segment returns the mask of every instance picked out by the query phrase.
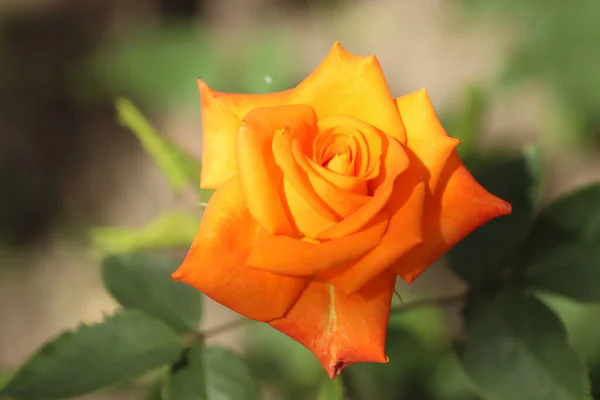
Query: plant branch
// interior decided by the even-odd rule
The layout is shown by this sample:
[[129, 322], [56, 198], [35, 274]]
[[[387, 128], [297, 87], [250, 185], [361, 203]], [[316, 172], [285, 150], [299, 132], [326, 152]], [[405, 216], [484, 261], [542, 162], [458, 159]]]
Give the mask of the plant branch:
[[238, 318], [240, 319], [235, 319], [214, 327], [206, 329], [200, 332], [199, 331], [199, 335], [204, 341], [209, 337], [218, 335], [233, 329], [239, 328], [252, 320], [245, 318]]
[[391, 308], [390, 312], [396, 313], [405, 312], [413, 309], [425, 307], [431, 307], [435, 306], [444, 307], [452, 305], [461, 302], [469, 295], [470, 291], [465, 291], [460, 293], [444, 296], [436, 298], [426, 299], [416, 301], [403, 304]]

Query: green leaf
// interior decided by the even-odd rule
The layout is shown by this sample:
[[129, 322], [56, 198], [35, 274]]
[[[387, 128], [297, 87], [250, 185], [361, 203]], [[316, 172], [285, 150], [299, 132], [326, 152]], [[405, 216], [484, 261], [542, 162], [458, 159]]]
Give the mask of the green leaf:
[[284, 399], [291, 400], [303, 400], [309, 396], [314, 396], [315, 390], [326, 375], [318, 360], [304, 346], [266, 324], [253, 324], [248, 331], [244, 349], [248, 357], [248, 361], [254, 375], [263, 382], [281, 392]]
[[389, 363], [385, 364], [371, 363], [360, 363], [348, 366], [341, 376], [348, 379], [348, 387], [359, 398], [385, 400], [392, 400], [398, 398], [398, 393], [404, 393], [410, 389], [411, 383], [420, 376], [425, 375], [433, 360], [431, 351], [413, 334], [397, 324], [388, 325], [387, 335], [386, 352], [389, 358]]
[[254, 400], [259, 398], [259, 389], [253, 378], [245, 361], [237, 354], [229, 350], [219, 347], [212, 347], [204, 348], [201, 343], [187, 349], [183, 359], [173, 366], [170, 377], [166, 381], [163, 392], [164, 400]]
[[123, 306], [127, 308], [134, 308], [145, 312], [165, 322], [179, 332], [191, 332], [197, 329], [201, 317], [202, 299], [200, 292], [181, 282], [174, 282], [170, 275], [180, 265], [179, 261], [168, 257], [151, 254], [134, 253], [115, 256], [110, 256], [104, 259], [102, 269], [103, 282], [110, 294]]
[[124, 310], [100, 323], [89, 326], [81, 326], [76, 331], [65, 333], [45, 345], [25, 363], [0, 394], [25, 399], [49, 399], [79, 396], [107, 386], [138, 377], [147, 372], [176, 361], [180, 353], [180, 337], [164, 323], [136, 310]]
[[258, 387], [245, 361], [238, 355], [230, 350], [219, 347], [209, 347], [204, 350], [204, 354], [208, 400], [251, 400], [259, 398], [259, 392]]
[[[136, 107], [132, 102], [124, 98], [118, 98], [115, 104], [118, 116], [119, 122], [134, 133], [144, 148], [152, 157], [157, 165], [163, 172], [172, 188], [178, 193], [186, 184], [190, 183], [195, 187], [199, 187], [200, 177], [200, 163], [195, 159], [172, 143], [166, 138], [159, 135], [150, 123]], [[205, 202], [208, 199], [204, 197]]]
[[288, 89], [294, 85], [290, 78], [290, 71], [295, 57], [294, 52], [289, 51], [290, 47], [282, 37], [282, 32], [268, 32], [268, 35], [254, 39], [246, 46], [247, 55], [243, 61], [244, 67], [241, 72], [243, 75], [245, 92], [252, 93], [269, 93]]
[[173, 366], [172, 370], [163, 387], [163, 400], [207, 400], [208, 398], [206, 383], [206, 372], [204, 362], [204, 348], [203, 344], [199, 344], [187, 349], [182, 360]]
[[522, 262], [527, 267], [526, 274], [529, 282], [536, 287], [568, 296], [583, 301], [600, 302], [600, 238], [600, 183], [579, 190], [556, 201], [541, 212], [534, 222], [529, 240], [523, 251]]
[[573, 349], [569, 346], [565, 330], [557, 316], [535, 297], [527, 296], [511, 290], [497, 294], [493, 299], [482, 299], [473, 297], [464, 311], [467, 340], [459, 356], [466, 373], [478, 387], [485, 399], [496, 400], [582, 400], [590, 399], [590, 389], [586, 368]]
[[342, 379], [338, 377], [332, 380], [327, 380], [322, 386], [320, 390], [318, 395], [317, 400], [344, 400], [344, 388]]
[[93, 227], [88, 232], [89, 239], [94, 247], [107, 254], [119, 254], [148, 249], [154, 250], [180, 248], [188, 248], [198, 228], [200, 218], [186, 213], [171, 211], [167, 211], [157, 217], [146, 225], [140, 228]]
[[222, 69], [208, 32], [197, 28], [197, 24], [170, 23], [153, 29], [140, 29], [128, 37], [122, 38], [113, 46], [103, 49], [92, 61], [93, 72], [104, 81], [106, 87], [113, 93], [125, 93], [144, 99], [157, 108], [197, 105], [199, 96], [195, 81], [199, 76], [210, 82], [217, 80], [226, 82], [230, 76], [222, 76]]
[[535, 206], [539, 197], [541, 177], [541, 156], [538, 150], [527, 149], [519, 156], [488, 163], [483, 168], [472, 171], [477, 181], [490, 192], [512, 204], [512, 214], [492, 220], [478, 229], [456, 245], [448, 254], [448, 261], [455, 272], [468, 282], [472, 284], [479, 284], [499, 276], [514, 256], [527, 235]]
[[461, 157], [467, 156], [475, 150], [479, 138], [483, 129], [483, 121], [488, 105], [488, 93], [483, 87], [476, 85], [471, 85], [467, 88], [466, 95], [466, 100], [463, 106], [458, 110], [443, 119], [443, 124], [449, 135], [460, 140], [460, 144], [457, 148], [457, 151]]

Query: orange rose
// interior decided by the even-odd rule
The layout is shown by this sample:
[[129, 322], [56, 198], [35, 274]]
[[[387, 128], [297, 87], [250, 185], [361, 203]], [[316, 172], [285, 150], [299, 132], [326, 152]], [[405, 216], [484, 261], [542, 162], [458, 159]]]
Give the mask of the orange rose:
[[324, 61], [308, 78], [292, 90], [264, 95], [227, 94], [213, 91], [200, 80], [203, 126], [203, 154], [202, 187], [215, 189], [188, 255], [172, 278], [188, 283], [216, 301], [249, 318], [265, 322], [303, 344], [318, 357], [331, 378], [339, 374], [345, 366], [357, 362], [387, 362], [384, 346], [391, 301], [397, 274], [410, 283], [433, 262], [469, 233], [494, 217], [510, 213], [511, 205], [485, 191], [471, 176], [454, 150], [459, 141], [447, 136], [436, 115], [425, 89], [393, 100], [376, 57], [353, 56], [336, 43]]

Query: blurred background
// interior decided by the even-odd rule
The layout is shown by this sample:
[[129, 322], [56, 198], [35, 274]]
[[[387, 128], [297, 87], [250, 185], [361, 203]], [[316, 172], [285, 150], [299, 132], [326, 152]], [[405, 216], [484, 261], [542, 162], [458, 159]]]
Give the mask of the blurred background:
[[[319, 63], [336, 39], [354, 54], [377, 54], [395, 96], [426, 87], [450, 135], [461, 137], [463, 149], [518, 149], [535, 143], [544, 150], [545, 184], [543, 202], [600, 178], [600, 4], [597, 0], [428, 0], [0, 0], [0, 373], [12, 371], [45, 340], [82, 322], [97, 322], [117, 306], [101, 285], [98, 255], [86, 240], [89, 228], [96, 226], [138, 227], [167, 209], [185, 209], [200, 214], [193, 196], [176, 196], [134, 136], [115, 121], [114, 98], [128, 96], [148, 115], [158, 130], [199, 157], [201, 149], [199, 101], [195, 80], [200, 76], [215, 90], [261, 93], [293, 87]], [[387, 352], [395, 365], [389, 386], [373, 385], [368, 371], [349, 368], [345, 378], [357, 399], [473, 399], [446, 350], [450, 336], [460, 333], [453, 308], [418, 309], [391, 322], [399, 331]], [[221, 334], [211, 339], [247, 352], [268, 398], [310, 399], [315, 384], [323, 379], [323, 371], [310, 354], [274, 331], [258, 325]], [[567, 325], [573, 345], [594, 365], [600, 365], [600, 308], [548, 297]], [[463, 283], [440, 263], [411, 285], [397, 285], [405, 301], [461, 292]], [[143, 399], [142, 389], [132, 384], [87, 397], [91, 399]], [[210, 327], [235, 318], [231, 312], [207, 300], [203, 326]], [[465, 123], [475, 135], [460, 136]], [[599, 366], [591, 371], [600, 377]]]

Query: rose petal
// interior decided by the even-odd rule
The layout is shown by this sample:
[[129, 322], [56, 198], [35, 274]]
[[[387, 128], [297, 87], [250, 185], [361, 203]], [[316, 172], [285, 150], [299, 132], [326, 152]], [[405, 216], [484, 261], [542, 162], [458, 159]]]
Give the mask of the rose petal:
[[459, 141], [448, 136], [437, 117], [426, 90], [421, 90], [396, 99], [398, 107], [406, 128], [407, 145], [429, 172], [424, 221], [424, 242], [397, 261], [392, 268], [408, 282], [411, 282], [436, 260], [459, 241], [478, 227], [495, 217], [510, 213], [511, 205], [490, 194], [473, 179], [454, 150]]
[[[285, 196], [288, 200], [298, 194], [315, 211], [297, 215], [297, 220], [311, 214], [317, 213], [328, 220], [335, 221], [340, 218], [331, 208], [316, 192], [308, 176], [298, 163], [295, 153], [303, 155], [302, 148], [304, 144], [302, 138], [287, 130], [282, 130], [277, 133], [273, 139], [272, 150], [274, 160], [277, 166], [281, 169], [283, 176], [289, 185], [284, 185], [284, 190]], [[293, 198], [290, 204], [291, 213], [295, 216], [293, 204]], [[288, 191], [290, 185], [294, 191]]]
[[306, 279], [278, 275], [244, 266], [260, 228], [252, 219], [244, 203], [244, 198], [239, 180], [235, 178], [226, 184], [221, 186], [211, 198], [205, 212], [198, 232], [184, 261], [178, 270], [172, 275], [175, 280], [183, 281], [201, 291], [214, 300], [249, 318], [260, 321], [266, 321], [281, 317], [287, 312], [307, 285]]
[[426, 214], [424, 220], [424, 242], [395, 263], [393, 268], [408, 284], [416, 278], [436, 260], [471, 232], [495, 217], [510, 214], [511, 210], [510, 204], [486, 191], [482, 186], [478, 184], [462, 163], [458, 154], [454, 152], [451, 156], [442, 173], [439, 177], [435, 193], [426, 199]]
[[[325, 149], [319, 149], [319, 147], [326, 148], [331, 140], [341, 140], [347, 142], [351, 139], [355, 139], [351, 143], [356, 143], [355, 160], [355, 176], [368, 180], [379, 175], [382, 153], [383, 134], [371, 125], [350, 116], [344, 115], [335, 115], [323, 119], [318, 122], [319, 133], [315, 138], [315, 154], [319, 153], [323, 154]], [[315, 160], [322, 164], [324, 160]]]
[[308, 106], [301, 105], [258, 108], [248, 113], [242, 120], [243, 125], [238, 131], [238, 149], [237, 156], [240, 179], [249, 211], [253, 218], [268, 231], [275, 234], [294, 235], [296, 231], [283, 195], [283, 175], [281, 169], [277, 166], [273, 153], [273, 144], [275, 132], [283, 130], [287, 126], [293, 125], [299, 129], [309, 129], [316, 124], [314, 111]]
[[409, 158], [400, 144], [393, 137], [385, 136], [383, 141], [382, 158], [384, 161], [379, 176], [373, 181], [377, 181], [373, 197], [363, 206], [347, 217], [343, 220], [332, 226], [319, 232], [315, 237], [320, 240], [332, 239], [342, 237], [357, 231], [363, 227], [383, 209], [388, 202], [393, 191], [394, 186], [394, 182], [398, 176], [408, 168], [409, 164]]
[[397, 105], [406, 129], [407, 142], [406, 146], [415, 154], [428, 171], [429, 175], [428, 183], [431, 191], [435, 190], [440, 176], [450, 156], [459, 143], [457, 139], [449, 137], [440, 122], [434, 109], [426, 90], [423, 89], [396, 99]]
[[308, 158], [303, 151], [303, 142], [285, 130], [276, 134], [273, 143], [273, 154], [276, 162], [283, 172], [284, 182], [283, 188], [289, 209], [298, 230], [306, 236], [313, 238], [317, 233], [330, 227], [335, 223], [363, 206], [371, 198], [347, 191], [326, 180], [312, 168]]
[[215, 189], [238, 174], [236, 154], [237, 133], [244, 115], [254, 108], [278, 105], [285, 103], [290, 91], [279, 92], [261, 95], [233, 94], [218, 92], [209, 88], [204, 81], [198, 79], [198, 85], [201, 97], [202, 127], [202, 153], [201, 188]]
[[336, 377], [348, 365], [359, 362], [368, 362], [387, 363], [388, 359], [385, 354], [385, 341], [391, 301], [395, 283], [395, 274], [388, 273], [380, 276], [354, 295], [347, 296], [332, 285], [317, 281], [312, 281], [294, 306], [283, 318], [270, 322], [272, 326], [299, 342], [315, 354], [331, 378]]
[[378, 246], [362, 257], [346, 265], [319, 273], [319, 276], [330, 282], [347, 294], [355, 293], [372, 279], [388, 269], [401, 257], [423, 241], [423, 224], [425, 200], [425, 183], [421, 181], [420, 183], [410, 182], [403, 173], [401, 178], [397, 179], [392, 196], [385, 208], [391, 215], [387, 231], [381, 240]]
[[353, 176], [340, 174], [324, 167], [316, 163], [312, 160], [308, 159], [309, 166], [326, 181], [330, 182], [340, 188], [352, 193], [365, 196], [368, 195], [368, 189], [367, 180]]
[[406, 140], [403, 124], [376, 56], [362, 57], [346, 52], [337, 41], [325, 59], [314, 72], [292, 91], [288, 101], [292, 104], [310, 104], [315, 110], [320, 120], [331, 115], [343, 114], [350, 115], [371, 125], [384, 132], [397, 138], [403, 144]]
[[322, 243], [316, 243], [286, 236], [274, 236], [263, 230], [258, 237], [247, 261], [248, 266], [280, 274], [291, 275], [309, 276], [323, 270], [336, 267], [362, 256], [377, 246], [387, 229], [389, 217], [387, 214], [380, 214], [364, 229], [351, 235]]

